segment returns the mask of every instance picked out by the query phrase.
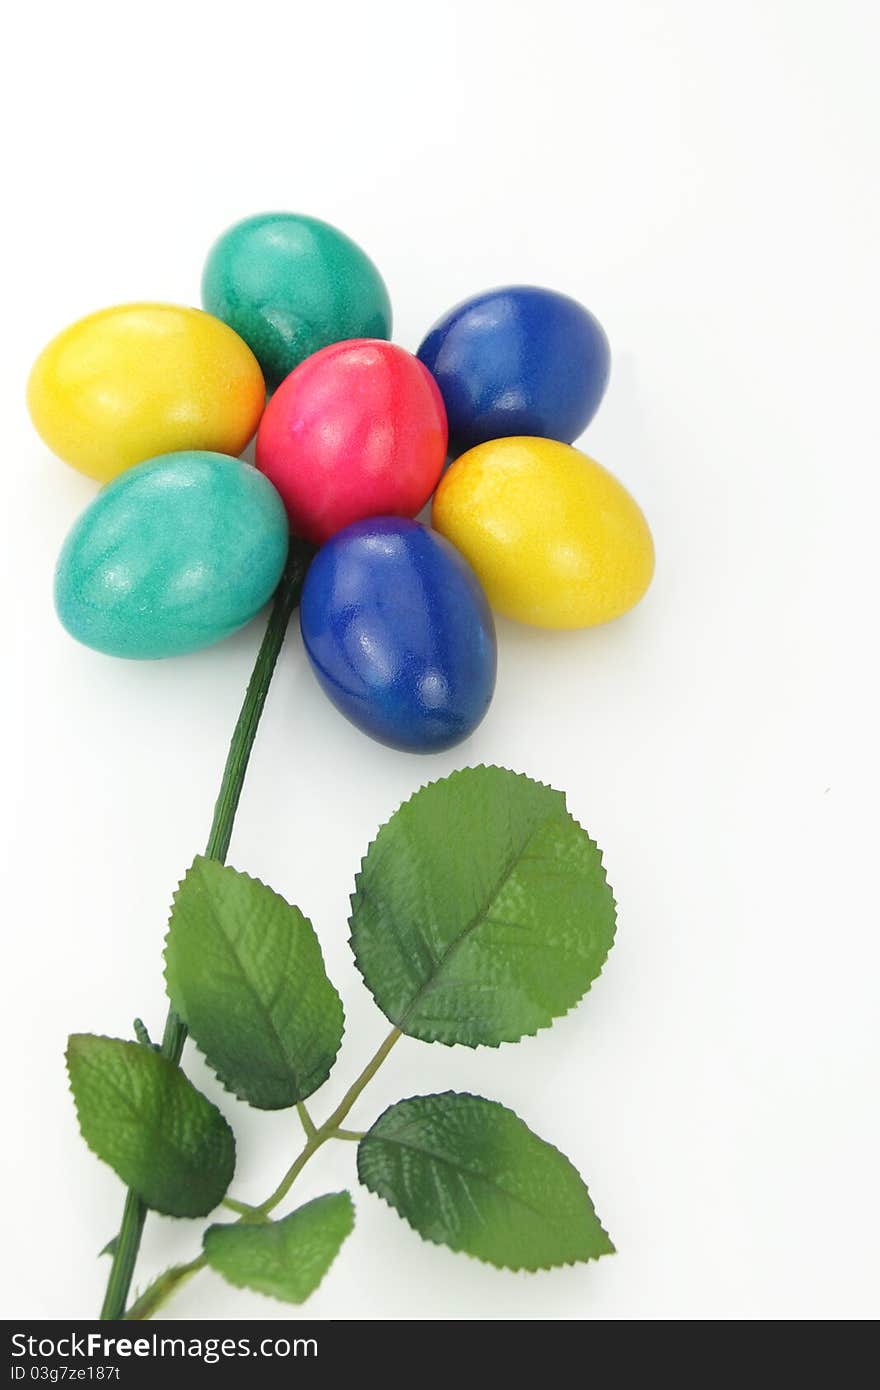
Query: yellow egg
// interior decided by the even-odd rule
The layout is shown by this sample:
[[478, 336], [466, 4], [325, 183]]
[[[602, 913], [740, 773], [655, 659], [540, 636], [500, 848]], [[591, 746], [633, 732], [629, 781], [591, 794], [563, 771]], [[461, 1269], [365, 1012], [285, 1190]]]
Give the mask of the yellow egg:
[[51, 341], [35, 362], [28, 385], [28, 406], [36, 429], [52, 451], [84, 473], [105, 483], [133, 464], [157, 455], [184, 450], [203, 450], [238, 455], [255, 432], [266, 399], [262, 372], [251, 350], [235, 332], [218, 319], [200, 310], [167, 304], [137, 303], [102, 310], [72, 324]]
[[517, 436], [488, 441], [461, 455], [446, 473], [435, 495], [432, 519], [434, 527], [454, 544], [475, 570], [493, 607], [500, 613], [526, 623], [547, 628], [580, 628], [601, 624], [630, 610], [646, 592], [654, 570], [654, 549], [650, 530], [638, 505], [622, 485], [601, 465], [567, 444], [541, 438]]

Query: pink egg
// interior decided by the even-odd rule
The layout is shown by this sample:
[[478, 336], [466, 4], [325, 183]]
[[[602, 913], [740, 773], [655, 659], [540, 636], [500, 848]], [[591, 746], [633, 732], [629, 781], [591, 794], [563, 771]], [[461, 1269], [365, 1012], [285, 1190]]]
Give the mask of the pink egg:
[[294, 533], [319, 544], [350, 523], [376, 515], [413, 517], [430, 497], [439, 480], [446, 459], [447, 425], [444, 404], [432, 376], [416, 357], [396, 345], [373, 339], [354, 339], [327, 346], [302, 362], [281, 384], [265, 410], [257, 435], [256, 464], [278, 490], [285, 504]]

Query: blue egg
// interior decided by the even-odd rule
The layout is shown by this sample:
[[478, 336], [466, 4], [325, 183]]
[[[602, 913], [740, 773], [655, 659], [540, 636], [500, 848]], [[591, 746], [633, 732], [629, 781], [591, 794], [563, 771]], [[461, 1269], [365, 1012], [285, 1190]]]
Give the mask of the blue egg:
[[185, 451], [160, 456], [128, 469], [103, 488], [74, 525], [61, 552], [55, 576], [55, 605], [64, 628], [82, 643], [112, 656], [155, 658], [190, 652], [217, 642], [250, 620], [271, 597], [283, 570], [289, 543], [287, 518], [281, 498], [263, 474], [233, 457], [206, 451]]
[[457, 454], [488, 440], [512, 436], [538, 436], [571, 443], [581, 434], [599, 407], [611, 372], [608, 340], [598, 320], [585, 307], [567, 296], [541, 287], [513, 286], [484, 292], [457, 305], [432, 327], [416, 354], [436, 379], [447, 410], [451, 452]]
[[360, 521], [340, 531], [322, 547], [310, 566], [302, 593], [300, 619], [306, 651], [320, 684], [336, 707], [359, 729], [391, 747], [414, 752], [436, 752], [457, 744], [475, 729], [487, 711], [495, 686], [496, 644], [493, 620], [486, 598], [472, 570], [454, 548], [438, 534], [414, 521], [387, 517]]

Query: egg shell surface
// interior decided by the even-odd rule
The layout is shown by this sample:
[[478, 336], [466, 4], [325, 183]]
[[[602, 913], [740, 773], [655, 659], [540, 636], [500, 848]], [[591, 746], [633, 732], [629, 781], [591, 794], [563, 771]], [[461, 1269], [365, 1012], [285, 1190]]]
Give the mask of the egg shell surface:
[[512, 437], [484, 443], [456, 459], [435, 493], [431, 523], [462, 553], [478, 576], [495, 611], [514, 619], [546, 628], [582, 628], [604, 623], [629, 611], [646, 593], [654, 571], [654, 544], [642, 510], [620, 482], [600, 464], [567, 444], [531, 437]]
[[431, 496], [445, 464], [447, 439], [445, 410], [436, 384], [422, 364], [403, 348], [382, 341], [362, 339], [334, 344], [304, 361], [284, 382], [269, 402], [257, 435], [256, 462], [283, 497], [294, 533], [319, 544], [355, 520], [376, 515], [414, 516]]
[[135, 303], [102, 310], [72, 324], [53, 339], [38, 357], [30, 376], [27, 393], [30, 415], [39, 434], [54, 453], [86, 475], [105, 483], [133, 465], [160, 454], [192, 449], [238, 455], [255, 433], [265, 402], [265, 384], [258, 364], [248, 345], [223, 322], [200, 310], [167, 304]]
[[106, 486], [80, 516], [63, 545], [55, 575], [55, 604], [61, 623], [75, 639], [105, 654], [136, 658], [158, 658], [189, 652], [217, 643], [253, 618], [276, 589], [286, 558], [290, 536], [282, 502], [268, 481], [253, 467], [218, 453], [187, 451], [162, 456], [137, 465]]
[[436, 378], [447, 410], [451, 452], [456, 455], [488, 439], [529, 434], [572, 443], [588, 425], [603, 398], [610, 372], [610, 351], [607, 338], [596, 317], [579, 302], [555, 291], [535, 286], [510, 286], [481, 293], [458, 304], [433, 326], [418, 349], [418, 356]]
[[495, 687], [496, 643], [491, 611], [471, 569], [443, 538], [416, 522], [398, 518], [374, 518], [356, 523], [336, 535], [318, 552], [306, 576], [300, 608], [301, 628], [307, 654], [318, 680], [333, 703], [356, 727], [393, 748], [416, 752], [435, 752], [451, 747], [472, 733], [485, 715]]
[[300, 362], [330, 343], [357, 337], [390, 338], [391, 307], [385, 284], [375, 265], [354, 241], [338, 229], [318, 219], [293, 213], [265, 213], [245, 218], [223, 233], [210, 251], [203, 274], [201, 299], [205, 308], [231, 326], [251, 346], [273, 391]]

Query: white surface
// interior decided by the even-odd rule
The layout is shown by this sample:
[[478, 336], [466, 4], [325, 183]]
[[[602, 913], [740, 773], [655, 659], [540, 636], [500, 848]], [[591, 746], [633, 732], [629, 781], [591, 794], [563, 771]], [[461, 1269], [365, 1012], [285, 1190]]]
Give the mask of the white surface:
[[[94, 1257], [117, 1223], [122, 1187], [79, 1141], [61, 1059], [69, 1030], [127, 1034], [136, 1012], [158, 1031], [164, 1011], [159, 955], [171, 889], [205, 836], [226, 745], [259, 636], [259, 623], [218, 649], [164, 664], [124, 664], [74, 646], [53, 618], [50, 577], [58, 544], [94, 486], [49, 456], [25, 420], [22, 388], [33, 355], [58, 328], [95, 307], [143, 296], [197, 303], [201, 261], [214, 236], [239, 215], [276, 207], [312, 212], [344, 227], [377, 259], [393, 294], [396, 340], [413, 349], [431, 320], [464, 294], [510, 280], [543, 282], [583, 298], [606, 324], [614, 351], [613, 385], [583, 444], [629, 484], [652, 520], [660, 562], [651, 596], [631, 617], [596, 632], [554, 636], [500, 624], [500, 681], [492, 714], [468, 745], [426, 761], [380, 749], [345, 724], [316, 689], [294, 635], [280, 664], [246, 789], [230, 858], [296, 900], [314, 919], [350, 1019], [343, 1059], [314, 1113], [327, 1111], [386, 1027], [355, 973], [346, 943], [346, 899], [360, 855], [378, 824], [423, 781], [466, 763], [497, 760], [555, 783], [603, 847], [620, 906], [619, 940], [602, 980], [576, 1013], [520, 1047], [473, 1053], [403, 1041], [350, 1120], [364, 1126], [393, 1098], [452, 1085], [509, 1102], [580, 1165], [620, 1253], [615, 1258], [534, 1278], [504, 1274], [423, 1243], [376, 1199], [359, 1191], [357, 1230], [307, 1311], [316, 1317], [458, 1319], [816, 1318], [876, 1315], [878, 1218], [876, 817], [877, 291], [877, 10], [873, 3], [753, 0], [738, 4], [524, 2], [252, 4], [155, 4], [147, 18], [108, 2], [18, 9], [3, 102], [13, 185], [3, 228], [4, 614], [4, 1091], [2, 1312], [7, 1316], [93, 1316], [108, 1265]], [[294, 1117], [253, 1115], [205, 1080], [240, 1134], [239, 1197], [262, 1197], [299, 1143]], [[168, 1307], [175, 1317], [276, 1317], [286, 1310], [203, 1274]], [[149, 1274], [194, 1250], [195, 1227], [151, 1218], [141, 1268]], [[354, 1182], [354, 1145], [336, 1145], [303, 1174], [302, 1197]]]

